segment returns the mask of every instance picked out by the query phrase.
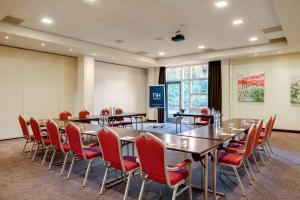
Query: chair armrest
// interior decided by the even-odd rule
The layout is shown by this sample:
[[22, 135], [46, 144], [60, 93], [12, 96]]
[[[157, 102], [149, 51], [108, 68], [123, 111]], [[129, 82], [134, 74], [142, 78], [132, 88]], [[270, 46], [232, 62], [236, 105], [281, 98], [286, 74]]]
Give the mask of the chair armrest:
[[225, 152], [233, 153], [244, 154], [245, 152], [245, 150], [239, 150], [234, 148], [228, 147], [224, 147], [223, 150], [227, 151]]
[[176, 164], [175, 166], [179, 168], [182, 168], [192, 163], [192, 161], [188, 159], [185, 160], [181, 162]]

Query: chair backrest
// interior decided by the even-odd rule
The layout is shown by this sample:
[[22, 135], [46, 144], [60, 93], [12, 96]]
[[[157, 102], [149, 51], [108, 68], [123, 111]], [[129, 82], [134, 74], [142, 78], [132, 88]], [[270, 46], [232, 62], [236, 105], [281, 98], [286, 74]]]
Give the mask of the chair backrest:
[[263, 125], [263, 120], [260, 120], [257, 126], [256, 136], [255, 137], [254, 148], [256, 148], [258, 144], [259, 140], [261, 136]]
[[56, 147], [56, 149], [61, 149], [62, 151], [65, 149], [61, 148], [61, 139], [59, 135], [59, 130], [57, 125], [54, 121], [50, 119], [47, 123], [46, 125], [49, 137], [52, 145]]
[[19, 121], [23, 135], [25, 139], [29, 139], [30, 136], [28, 128], [27, 123], [22, 115], [19, 115]]
[[79, 112], [79, 118], [87, 118], [90, 114], [87, 110], [83, 110]]
[[111, 166], [119, 170], [126, 171], [121, 151], [121, 143], [118, 134], [112, 130], [106, 127], [105, 128], [99, 131], [98, 134], [98, 138], [102, 153], [102, 156], [105, 161]]
[[62, 112], [61, 112], [59, 116], [59, 119], [62, 120], [68, 120], [70, 116], [71, 118], [72, 114], [70, 112], [66, 111]]
[[106, 116], [110, 114], [110, 113], [109, 109], [105, 108], [101, 110], [100, 113], [102, 115]]
[[73, 123], [69, 123], [66, 127], [65, 130], [68, 140], [71, 152], [77, 156], [81, 158], [85, 158], [85, 155], [83, 151], [82, 146], [81, 132], [79, 128]]
[[[209, 108], [202, 108], [200, 112], [203, 114], [209, 114]], [[204, 121], [209, 121], [210, 118], [208, 117], [201, 117], [201, 120]]]
[[135, 140], [135, 146], [137, 150], [138, 156], [140, 163], [141, 172], [142, 176], [148, 175], [148, 178], [154, 180], [163, 184], [167, 184], [170, 185], [170, 181], [169, 176], [167, 172], [166, 148], [164, 143], [160, 139], [149, 133], [141, 133]]
[[39, 121], [32, 117], [30, 120], [30, 125], [36, 142], [37, 141], [39, 143], [44, 145], [43, 139], [41, 135], [41, 131]]
[[244, 158], [248, 158], [250, 156], [253, 149], [256, 133], [256, 129], [254, 125], [252, 125], [251, 128], [250, 128], [246, 138], [245, 145], [245, 149]]
[[[115, 110], [115, 114], [118, 115], [120, 115], [124, 113], [122, 109], [120, 108], [116, 108]], [[118, 117], [114, 118], [116, 121], [124, 121], [124, 118], [122, 117]]]
[[264, 133], [265, 133], [264, 138], [266, 141], [269, 137], [271, 132], [273, 122], [273, 118], [271, 117], [270, 116], [268, 123], [266, 125]]

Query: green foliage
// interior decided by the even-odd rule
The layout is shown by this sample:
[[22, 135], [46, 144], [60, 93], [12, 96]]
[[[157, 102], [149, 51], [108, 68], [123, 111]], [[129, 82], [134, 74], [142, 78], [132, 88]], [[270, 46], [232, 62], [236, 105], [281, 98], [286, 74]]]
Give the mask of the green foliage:
[[291, 103], [300, 103], [300, 86], [298, 84], [294, 84], [294, 86], [292, 83], [291, 88]]

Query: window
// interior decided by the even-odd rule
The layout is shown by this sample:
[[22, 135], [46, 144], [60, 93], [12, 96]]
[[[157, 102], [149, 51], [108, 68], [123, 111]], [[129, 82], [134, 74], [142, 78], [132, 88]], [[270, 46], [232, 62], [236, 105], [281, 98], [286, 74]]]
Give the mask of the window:
[[[172, 112], [168, 112], [168, 116], [170, 117], [174, 114], [175, 110], [179, 111], [178, 107], [184, 108], [188, 112], [200, 112], [200, 107], [208, 107], [208, 67], [207, 63], [202, 65], [196, 65], [175, 67], [171, 67], [166, 69], [166, 80], [168, 85], [175, 84], [181, 87], [169, 87], [168, 94], [168, 108], [172, 105], [177, 105], [176, 109], [172, 106]], [[180, 95], [180, 98], [169, 95], [170, 94], [176, 94]], [[180, 99], [180, 102], [177, 100]]]

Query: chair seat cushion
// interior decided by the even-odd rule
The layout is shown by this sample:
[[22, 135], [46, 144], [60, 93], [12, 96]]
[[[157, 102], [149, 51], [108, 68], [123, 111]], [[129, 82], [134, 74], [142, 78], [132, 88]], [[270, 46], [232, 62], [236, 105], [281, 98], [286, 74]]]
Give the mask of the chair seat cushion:
[[203, 125], [204, 126], [209, 124], [209, 122], [207, 121], [202, 121], [198, 122], [195, 122], [195, 125]]
[[123, 158], [125, 167], [126, 169], [126, 171], [131, 171], [138, 168], [139, 166], [139, 165], [136, 161], [136, 157], [132, 156], [124, 156]]
[[170, 181], [171, 185], [174, 185], [183, 180], [187, 178], [189, 174], [190, 173], [186, 170], [184, 169], [180, 169], [176, 171], [169, 171], [168, 174], [169, 172]]
[[34, 135], [30, 135], [29, 137], [31, 141], [34, 141], [35, 139]]
[[245, 150], [245, 146], [237, 143], [232, 143], [228, 145], [228, 147], [233, 148], [239, 150]]
[[85, 154], [87, 159], [92, 159], [98, 157], [102, 155], [99, 147], [91, 147], [87, 148], [84, 148]]
[[262, 139], [260, 138], [257, 143], [260, 144], [262, 144]]
[[44, 144], [48, 146], [49, 145], [51, 145], [51, 141], [50, 138], [46, 137], [43, 138]]
[[235, 153], [230, 153], [223, 150], [221, 150], [220, 152], [219, 150], [218, 158], [220, 163], [223, 163], [231, 165], [239, 165], [241, 163], [242, 159], [243, 158], [241, 154]]
[[70, 147], [68, 143], [63, 143], [62, 146], [64, 152], [69, 152], [70, 151]]

